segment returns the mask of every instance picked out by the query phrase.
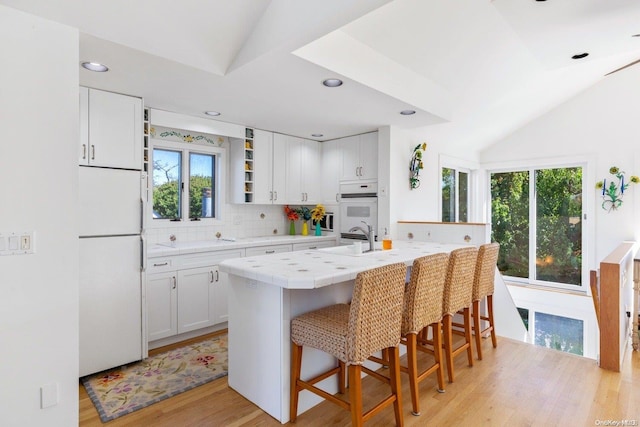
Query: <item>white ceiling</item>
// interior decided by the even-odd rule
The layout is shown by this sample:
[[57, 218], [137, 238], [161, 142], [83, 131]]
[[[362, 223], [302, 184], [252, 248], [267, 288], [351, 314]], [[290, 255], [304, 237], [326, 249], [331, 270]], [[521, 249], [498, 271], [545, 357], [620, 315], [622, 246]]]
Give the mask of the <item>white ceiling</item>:
[[[105, 63], [111, 68], [107, 74], [80, 70], [80, 84], [144, 97], [146, 106], [203, 117], [204, 110], [221, 111], [221, 120], [309, 138], [312, 133], [324, 133], [323, 140], [370, 131], [385, 125], [398, 126], [422, 139], [439, 139], [467, 150], [479, 150], [604, 78], [605, 74], [640, 58], [640, 25], [640, 3], [636, 0], [325, 0], [321, 2], [308, 0], [121, 0], [99, 1], [71, 0], [0, 0], [2, 4], [80, 29], [80, 59]], [[346, 83], [338, 88], [325, 88], [320, 82], [327, 77], [340, 77]], [[572, 60], [572, 54], [590, 52], [586, 59]], [[400, 110], [416, 109], [414, 116], [400, 116]]]

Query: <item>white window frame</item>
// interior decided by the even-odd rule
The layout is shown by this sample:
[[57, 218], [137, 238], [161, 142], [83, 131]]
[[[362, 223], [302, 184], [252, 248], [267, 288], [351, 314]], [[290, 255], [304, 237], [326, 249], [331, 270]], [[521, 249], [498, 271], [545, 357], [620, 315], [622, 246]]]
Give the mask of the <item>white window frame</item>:
[[455, 223], [459, 223], [459, 205], [457, 196], [459, 191], [459, 172], [463, 172], [468, 174], [468, 180], [467, 203], [468, 215], [466, 223], [481, 222], [479, 214], [476, 209], [476, 205], [480, 206], [480, 203], [474, 203], [473, 200], [481, 200], [481, 196], [478, 191], [477, 179], [479, 167], [478, 163], [441, 154], [439, 157], [438, 182], [438, 220], [442, 222], [442, 216], [443, 212], [442, 205], [442, 178], [443, 168], [453, 169], [456, 173], [456, 188], [455, 215]]
[[[224, 187], [226, 148], [196, 142], [190, 143], [184, 143], [154, 139], [150, 139], [150, 156], [149, 199], [147, 217], [148, 228], [164, 228], [168, 226], [183, 227], [191, 226], [216, 225], [222, 224], [223, 216], [223, 204], [225, 200]], [[182, 162], [181, 175], [184, 186], [180, 196], [182, 209], [181, 216], [181, 221], [173, 221], [168, 218], [153, 218], [153, 154], [155, 149], [160, 149], [180, 152], [182, 156]], [[191, 221], [188, 214], [189, 200], [189, 153], [212, 155], [215, 156], [215, 172], [214, 181], [215, 185], [214, 196], [215, 216], [211, 218], [199, 218], [199, 221]]]
[[[491, 174], [524, 171], [530, 172], [530, 178], [534, 178], [533, 171], [543, 169], [581, 167], [582, 173], [583, 208], [582, 215], [582, 252], [581, 283], [577, 285], [566, 284], [519, 277], [504, 276], [506, 281], [524, 285], [532, 285], [546, 288], [559, 289], [576, 292], [590, 294], [589, 279], [590, 265], [594, 265], [595, 220], [595, 212], [594, 191], [588, 191], [594, 187], [589, 182], [595, 182], [593, 173], [595, 161], [592, 157], [578, 156], [572, 159], [564, 158], [540, 159], [499, 163], [490, 163], [483, 165], [486, 173], [487, 216], [489, 223], [492, 217], [491, 208]], [[529, 275], [535, 271], [536, 231], [536, 224], [530, 224], [529, 231]], [[530, 197], [535, 197], [535, 179], [529, 179]], [[534, 199], [530, 199], [529, 210], [529, 218], [535, 218], [535, 203], [531, 203]]]

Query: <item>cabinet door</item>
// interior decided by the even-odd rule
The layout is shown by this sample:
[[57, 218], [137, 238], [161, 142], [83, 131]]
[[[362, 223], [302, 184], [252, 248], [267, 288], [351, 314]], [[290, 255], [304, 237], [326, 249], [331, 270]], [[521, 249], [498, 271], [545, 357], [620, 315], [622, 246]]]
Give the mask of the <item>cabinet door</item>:
[[320, 203], [322, 198], [321, 175], [321, 148], [319, 142], [312, 140], [305, 140], [304, 143], [303, 157], [302, 161], [303, 167], [302, 174], [304, 185], [303, 191], [304, 195], [304, 203], [310, 205]]
[[80, 135], [79, 158], [79, 165], [89, 165], [89, 127], [88, 129], [89, 123], [89, 108], [88, 104], [89, 100], [89, 90], [85, 87], [79, 87], [79, 114]]
[[286, 136], [281, 134], [273, 134], [273, 148], [272, 171], [272, 179], [273, 203], [282, 205], [286, 204], [286, 190], [287, 186], [286, 173], [286, 158], [288, 145]]
[[217, 266], [214, 269], [215, 278], [214, 285], [214, 314], [213, 318], [214, 324], [222, 323], [228, 321], [228, 308], [227, 304], [228, 296], [228, 289], [229, 281], [227, 273], [220, 272]]
[[172, 272], [158, 273], [147, 276], [146, 303], [147, 301], [147, 340], [151, 341], [175, 335], [177, 334], [177, 272]]
[[340, 139], [337, 141], [342, 152], [342, 165], [341, 180], [356, 180], [360, 179], [359, 147], [359, 136], [349, 137]]
[[213, 325], [214, 297], [213, 286], [215, 279], [215, 272], [213, 267], [205, 267], [178, 271], [178, 333], [182, 333]]
[[321, 142], [322, 157], [320, 178], [317, 178], [321, 185], [322, 199], [322, 203], [335, 203], [339, 201], [338, 197], [339, 189], [339, 183], [342, 167], [342, 153], [338, 146], [338, 140]]
[[286, 202], [290, 204], [300, 204], [304, 202], [304, 192], [303, 163], [305, 148], [304, 140], [296, 137], [288, 137], [287, 143], [286, 164], [286, 196]]
[[254, 173], [253, 177], [254, 185], [254, 203], [259, 204], [271, 204], [273, 201], [273, 170], [272, 166], [273, 158], [273, 133], [255, 129], [254, 132], [254, 159], [253, 163], [254, 167]]
[[142, 169], [142, 99], [93, 89], [89, 89], [89, 147], [88, 152], [89, 164], [96, 166], [105, 166], [132, 169]]
[[359, 179], [377, 179], [378, 167], [378, 132], [372, 132], [358, 136], [360, 140], [359, 143], [360, 173]]

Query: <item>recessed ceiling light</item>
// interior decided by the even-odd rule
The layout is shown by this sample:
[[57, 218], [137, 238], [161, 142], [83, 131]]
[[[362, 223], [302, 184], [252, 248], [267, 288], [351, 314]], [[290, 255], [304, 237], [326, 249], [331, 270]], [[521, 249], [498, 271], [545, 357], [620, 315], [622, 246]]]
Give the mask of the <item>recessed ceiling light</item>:
[[402, 115], [412, 115], [416, 113], [416, 111], [414, 110], [403, 110], [399, 113]]
[[581, 59], [586, 57], [590, 54], [586, 52], [583, 53], [579, 54], [572, 55], [572, 59]]
[[220, 112], [212, 111], [206, 111], [204, 112], [206, 115], [213, 116], [220, 116], [221, 113]]
[[105, 72], [109, 70], [110, 69], [106, 66], [102, 64], [94, 62], [82, 62], [81, 64], [83, 68], [84, 68], [91, 71], [98, 72]]
[[321, 83], [324, 85], [328, 87], [337, 87], [342, 85], [343, 83], [343, 81], [339, 79], [335, 78], [328, 78], [330, 79], [326, 79]]
[[310, 136], [317, 138], [323, 137], [323, 134], [317, 133], [315, 133]]

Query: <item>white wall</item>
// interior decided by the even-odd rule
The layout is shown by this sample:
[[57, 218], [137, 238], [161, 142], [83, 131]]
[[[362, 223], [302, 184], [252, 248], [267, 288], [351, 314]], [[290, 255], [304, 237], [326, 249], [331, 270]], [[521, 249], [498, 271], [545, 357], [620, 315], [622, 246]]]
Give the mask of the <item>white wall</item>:
[[605, 78], [598, 84], [546, 114], [481, 153], [481, 161], [494, 164], [502, 162], [527, 161], [539, 158], [561, 157], [569, 160], [584, 157], [593, 159], [594, 171], [587, 171], [591, 179], [587, 184], [592, 189], [590, 194], [595, 219], [595, 248], [590, 264], [591, 269], [623, 240], [640, 240], [640, 184], [630, 187], [624, 198], [624, 204], [621, 209], [608, 213], [600, 207], [602, 200], [595, 186], [596, 181], [612, 177], [607, 170], [614, 165], [627, 172], [627, 179], [631, 174], [640, 176], [640, 67], [632, 67]]
[[[78, 32], [74, 29], [0, 6], [0, 51], [3, 57], [0, 76], [0, 231], [33, 230], [36, 234], [36, 254], [0, 257], [0, 381], [0, 426], [40, 425], [55, 426], [72, 426], [78, 424], [78, 250], [76, 206], [77, 202], [78, 86]], [[40, 410], [40, 387], [46, 384], [57, 384], [59, 392], [59, 404]]]

